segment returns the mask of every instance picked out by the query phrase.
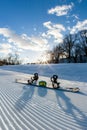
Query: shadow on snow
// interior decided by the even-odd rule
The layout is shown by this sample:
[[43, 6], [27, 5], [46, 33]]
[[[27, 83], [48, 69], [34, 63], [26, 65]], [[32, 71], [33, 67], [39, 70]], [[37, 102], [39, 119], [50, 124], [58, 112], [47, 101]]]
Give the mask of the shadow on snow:
[[34, 93], [34, 87], [30, 86], [29, 87], [25, 86], [24, 85], [23, 89], [22, 93], [23, 92], [21, 96], [19, 98], [15, 104], [15, 108], [19, 111], [20, 111], [25, 107], [29, 100], [31, 100], [32, 97]]
[[[83, 112], [72, 103], [69, 97], [68, 98], [62, 90], [62, 92], [56, 91], [55, 90], [57, 101], [59, 106], [64, 112], [68, 114], [72, 117], [73, 117], [73, 118], [79, 126], [83, 129], [85, 128], [83, 127], [87, 128], [87, 122], [86, 124], [87, 117]], [[62, 99], [64, 103], [64, 107], [61, 101]], [[86, 95], [83, 93], [77, 93], [79, 94]]]
[[38, 87], [38, 95], [41, 97], [45, 97], [47, 94], [47, 88], [42, 88], [44, 87], [40, 88], [42, 87]]
[[[34, 93], [34, 89], [37, 87], [33, 86], [29, 85], [31, 86], [29, 86], [27, 85], [23, 87], [22, 94], [21, 95], [15, 104], [15, 108], [19, 111], [23, 110], [26, 105], [27, 105], [28, 101], [30, 101], [32, 98]], [[41, 98], [42, 97], [46, 96], [47, 92], [47, 89], [45, 88], [38, 87], [38, 91], [37, 89], [38, 93], [38, 94]]]

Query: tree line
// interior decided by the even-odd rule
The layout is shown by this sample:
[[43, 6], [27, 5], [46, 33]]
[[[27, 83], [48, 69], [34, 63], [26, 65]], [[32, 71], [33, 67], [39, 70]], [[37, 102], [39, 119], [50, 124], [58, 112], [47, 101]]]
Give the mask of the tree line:
[[15, 54], [8, 53], [10, 54], [6, 55], [8, 56], [4, 58], [0, 58], [0, 66], [3, 65], [16, 65], [21, 64], [21, 61], [19, 59], [19, 55], [15, 53]]
[[50, 56], [50, 60], [49, 58], [48, 63], [59, 63], [64, 62], [73, 63], [71, 62], [76, 63], [80, 63], [87, 62], [87, 30], [82, 30], [74, 34], [69, 34], [64, 37], [63, 42], [54, 47], [53, 50], [47, 52], [47, 54], [51, 55]]

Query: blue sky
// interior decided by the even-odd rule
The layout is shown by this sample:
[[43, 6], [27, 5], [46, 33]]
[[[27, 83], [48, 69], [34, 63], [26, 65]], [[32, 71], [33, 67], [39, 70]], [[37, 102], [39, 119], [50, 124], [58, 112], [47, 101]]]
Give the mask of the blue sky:
[[21, 58], [22, 58], [24, 62], [35, 62], [39, 59], [44, 60], [46, 60], [45, 53], [45, 51], [51, 49], [55, 46], [59, 44], [63, 39], [65, 34], [70, 33], [75, 33], [80, 30], [85, 29], [87, 29], [87, 9], [86, 11], [87, 5], [87, 0], [0, 0], [0, 57], [5, 56], [9, 53], [18, 53]]

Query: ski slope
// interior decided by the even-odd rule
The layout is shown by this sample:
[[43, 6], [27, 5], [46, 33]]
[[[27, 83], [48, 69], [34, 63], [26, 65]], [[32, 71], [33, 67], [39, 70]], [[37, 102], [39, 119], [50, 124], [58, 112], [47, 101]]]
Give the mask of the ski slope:
[[[0, 69], [0, 124], [1, 130], [87, 130], [87, 65], [86, 63], [84, 64], [69, 64], [49, 65], [22, 65], [16, 66], [18, 65], [12, 66], [1, 66]], [[61, 86], [66, 87], [77, 87], [81, 88], [79, 93], [74, 93], [55, 90], [51, 90], [49, 89], [32, 86], [29, 86], [21, 84], [15, 83], [15, 78], [22, 79], [28, 79], [34, 72], [38, 72], [40, 76], [40, 80], [41, 79], [49, 81], [49, 77], [50, 77], [54, 74], [58, 74], [59, 78], [59, 82], [61, 82]]]

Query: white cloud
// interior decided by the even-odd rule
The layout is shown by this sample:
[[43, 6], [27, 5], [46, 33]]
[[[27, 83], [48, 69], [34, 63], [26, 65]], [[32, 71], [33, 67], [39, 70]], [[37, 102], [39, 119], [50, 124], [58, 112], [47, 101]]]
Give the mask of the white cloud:
[[78, 15], [74, 14], [71, 16], [73, 19], [72, 21], [74, 22], [77, 22], [79, 19]]
[[63, 41], [63, 39], [59, 38], [57, 39], [56, 40], [55, 38], [54, 43], [62, 43]]
[[14, 32], [11, 30], [7, 28], [0, 28], [0, 35], [3, 35], [6, 39], [7, 37], [8, 43], [12, 43], [17, 47], [21, 49], [23, 49], [30, 50], [28, 49], [32, 50], [36, 50], [37, 51], [41, 49], [41, 51], [45, 49], [47, 48], [45, 47], [44, 49], [44, 46], [48, 45], [47, 44], [47, 43], [46, 39], [42, 39], [40, 36], [40, 38], [34, 37], [35, 38], [30, 37], [25, 34], [19, 35]]
[[7, 54], [11, 52], [12, 46], [11, 45], [7, 43], [2, 43], [4, 44], [0, 44], [0, 53], [2, 53]]
[[72, 3], [69, 5], [56, 6], [55, 8], [52, 8], [48, 10], [48, 14], [55, 14], [56, 16], [60, 16], [67, 15], [68, 11], [71, 10], [74, 4]]
[[26, 35], [28, 34], [23, 34], [22, 33], [21, 38], [25, 40], [30, 40], [30, 38]]
[[74, 14], [71, 16], [78, 20], [80, 18], [75, 14]]
[[61, 24], [54, 24], [50, 22], [52, 21], [49, 21], [42, 24], [48, 29], [47, 32], [42, 34], [43, 37], [49, 38], [53, 37], [54, 38], [54, 42], [58, 42], [58, 43], [62, 41], [63, 37], [63, 34], [60, 32], [65, 31], [65, 27]]
[[44, 26], [50, 30], [55, 29], [59, 29], [59, 31], [65, 31], [65, 27], [61, 24], [54, 24], [50, 21], [43, 23]]
[[69, 25], [67, 28], [67, 30], [69, 30], [70, 32], [71, 29]]
[[44, 26], [49, 29], [52, 29], [52, 25], [51, 21], [49, 21], [42, 24], [44, 25]]
[[47, 32], [48, 35], [54, 36], [55, 39], [61, 38], [62, 40], [63, 36], [60, 32], [59, 33], [57, 29], [51, 29], [53, 30], [48, 30], [48, 34]]
[[1, 44], [0, 45], [1, 47], [7, 49], [9, 49], [13, 47], [9, 44], [5, 43]]
[[79, 20], [76, 25], [71, 28], [70, 32], [71, 34], [76, 33], [79, 31], [87, 29], [87, 20], [85, 20], [81, 22]]
[[42, 46], [43, 44], [47, 44], [49, 42], [45, 39], [40, 38], [42, 37], [31, 37], [31, 41], [32, 43], [36, 43], [38, 45]]

